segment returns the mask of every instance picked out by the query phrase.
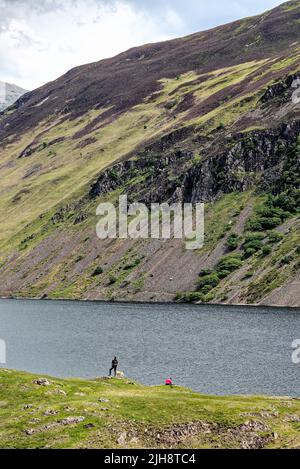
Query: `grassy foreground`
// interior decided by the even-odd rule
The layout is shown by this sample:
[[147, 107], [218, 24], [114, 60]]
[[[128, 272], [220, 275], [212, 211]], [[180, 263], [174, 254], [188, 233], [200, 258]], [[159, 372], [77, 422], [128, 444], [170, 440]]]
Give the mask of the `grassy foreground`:
[[183, 388], [149, 387], [143, 386], [125, 379], [112, 379], [102, 378], [93, 380], [44, 378], [30, 374], [0, 369], [0, 448], [189, 448], [293, 448], [300, 447], [300, 400], [288, 398], [242, 397], [222, 397], [204, 396]]

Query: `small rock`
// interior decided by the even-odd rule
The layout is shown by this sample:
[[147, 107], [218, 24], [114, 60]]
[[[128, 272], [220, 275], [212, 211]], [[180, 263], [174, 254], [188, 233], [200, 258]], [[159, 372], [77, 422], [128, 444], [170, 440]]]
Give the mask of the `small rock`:
[[40, 386], [50, 386], [50, 382], [47, 379], [43, 378], [39, 378], [33, 382], [35, 383], [33, 384], [36, 384]]
[[95, 428], [95, 425], [91, 423], [87, 424], [84, 426], [84, 428], [89, 429]]
[[26, 404], [28, 405], [25, 405], [23, 409], [26, 410], [34, 408], [32, 407], [34, 406], [30, 404]]
[[111, 402], [107, 399], [102, 399], [104, 398], [100, 399], [99, 398], [99, 402], [103, 403], [107, 403]]
[[68, 417], [66, 418], [58, 421], [56, 422], [62, 425], [68, 425], [77, 424], [82, 422], [86, 419], [83, 417]]
[[127, 435], [126, 431], [125, 433], [124, 431], [119, 437], [117, 440], [118, 445], [124, 445], [126, 441]]
[[58, 412], [52, 409], [48, 409], [50, 410], [46, 410], [44, 413], [45, 416], [50, 416], [59, 414], [58, 413]]
[[276, 440], [280, 437], [279, 436], [275, 431], [274, 433], [273, 431], [272, 436], [274, 439], [275, 440]]
[[104, 412], [106, 412], [110, 410], [107, 408], [103, 408], [105, 407], [99, 409]]
[[35, 430], [31, 428], [32, 429], [27, 429], [23, 432], [27, 435], [30, 436], [34, 434]]
[[300, 423], [300, 416], [299, 416], [295, 414], [293, 415], [286, 415], [284, 419], [285, 422], [293, 422]]

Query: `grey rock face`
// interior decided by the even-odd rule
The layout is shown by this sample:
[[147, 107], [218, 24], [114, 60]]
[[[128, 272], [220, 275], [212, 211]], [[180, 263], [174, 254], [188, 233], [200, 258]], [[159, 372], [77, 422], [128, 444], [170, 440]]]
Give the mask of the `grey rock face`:
[[[102, 173], [90, 189], [89, 198], [94, 199], [123, 186], [130, 199], [146, 203], [169, 201], [174, 202], [212, 202], [227, 193], [234, 192], [242, 192], [255, 188], [260, 191], [269, 190], [278, 185], [286, 164], [289, 153], [298, 141], [300, 129], [300, 121], [291, 121], [272, 130], [259, 130], [236, 135], [225, 141], [221, 147], [216, 150], [212, 147], [212, 153], [198, 163], [193, 163], [193, 152], [183, 150], [179, 151], [156, 154], [153, 150], [144, 152], [141, 158], [118, 163]], [[130, 184], [137, 175], [141, 178], [138, 183]]]

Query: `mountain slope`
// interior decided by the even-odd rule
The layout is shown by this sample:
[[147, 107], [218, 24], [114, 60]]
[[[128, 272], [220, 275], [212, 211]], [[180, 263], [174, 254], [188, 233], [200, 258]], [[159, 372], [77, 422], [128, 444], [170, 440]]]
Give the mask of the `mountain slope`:
[[27, 92], [27, 91], [15, 85], [6, 83], [0, 81], [0, 112], [4, 111], [7, 108], [12, 105], [23, 95]]
[[[59, 79], [19, 99], [9, 111], [0, 116], [0, 173], [1, 177], [0, 212], [3, 222], [0, 229], [0, 291], [2, 295], [144, 300], [161, 301], [169, 300], [260, 303], [299, 306], [299, 224], [297, 217], [299, 206], [299, 105], [292, 100], [294, 80], [300, 76], [300, 1], [291, 1], [267, 13], [180, 39], [133, 49], [114, 58], [74, 69]], [[126, 193], [132, 201], [154, 202], [177, 201], [206, 202], [206, 241], [201, 252], [185, 251], [180, 240], [99, 241], [95, 233], [97, 205], [104, 200], [116, 201], [120, 193]], [[97, 268], [102, 275], [93, 275]]]

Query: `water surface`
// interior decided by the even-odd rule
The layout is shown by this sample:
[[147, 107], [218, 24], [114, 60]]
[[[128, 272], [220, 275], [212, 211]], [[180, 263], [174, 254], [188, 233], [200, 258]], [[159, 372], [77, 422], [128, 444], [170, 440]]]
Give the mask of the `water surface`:
[[208, 394], [245, 394], [300, 395], [300, 365], [293, 364], [291, 358], [292, 350], [291, 345], [294, 339], [300, 338], [300, 319], [299, 310], [241, 307], [231, 307], [176, 305], [150, 305], [80, 302], [0, 300], [0, 339], [5, 340], [7, 349], [7, 363], [4, 367], [60, 377], [93, 377], [107, 374], [113, 356], [118, 355], [121, 369], [131, 378], [146, 384], [160, 384], [170, 375], [177, 384]]

